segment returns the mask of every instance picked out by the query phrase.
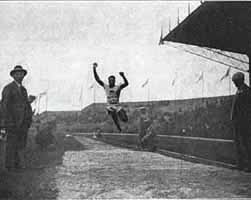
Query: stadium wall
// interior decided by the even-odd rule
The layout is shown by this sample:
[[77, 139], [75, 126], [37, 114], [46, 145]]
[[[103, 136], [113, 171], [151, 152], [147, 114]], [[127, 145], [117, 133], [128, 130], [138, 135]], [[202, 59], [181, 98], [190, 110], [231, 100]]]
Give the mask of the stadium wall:
[[82, 110], [80, 118], [83, 123], [88, 126], [84, 127], [83, 126], [84, 132], [95, 132], [99, 127], [103, 133], [105, 132], [110, 134], [105, 134], [104, 139], [106, 142], [117, 143], [136, 146], [138, 141], [137, 136], [139, 112], [139, 108], [143, 106], [148, 108], [149, 115], [155, 119], [157, 115], [161, 116], [159, 120], [159, 126], [157, 132], [158, 136], [156, 142], [159, 148], [170, 151], [193, 156], [204, 159], [232, 164], [235, 164], [236, 156], [233, 138], [233, 131], [230, 116], [232, 101], [233, 96], [221, 96], [219, 97], [204, 98], [163, 101], [139, 102], [128, 102], [122, 103], [128, 113], [129, 121], [126, 125], [122, 123], [123, 132], [127, 135], [116, 134], [117, 131], [111, 120], [107, 115], [105, 109], [105, 104], [101, 103], [93, 104]]
[[122, 103], [128, 114], [129, 118], [129, 123], [122, 123], [122, 128], [125, 135], [117, 134], [117, 130], [112, 121], [107, 115], [104, 103], [97, 103], [89, 105], [77, 114], [64, 112], [63, 114], [57, 113], [57, 121], [67, 123], [67, 128], [72, 132], [94, 132], [100, 129], [105, 135], [103, 139], [107, 142], [117, 143], [136, 146], [138, 141], [137, 137], [139, 113], [139, 108], [143, 106], [147, 108], [152, 119], [159, 115], [159, 125], [156, 131], [158, 135], [156, 142], [158, 147], [167, 151], [176, 152], [214, 161], [235, 164], [236, 156], [234, 147], [232, 127], [230, 119], [230, 115], [232, 100], [232, 96], [215, 97], [192, 99], [174, 100], [143, 102], [124, 102]]
[[[230, 119], [230, 115], [232, 96], [221, 96], [223, 97], [218, 97], [195, 99], [190, 99], [171, 101], [134, 102], [128, 102], [122, 103], [128, 114], [129, 118], [129, 123], [122, 123], [123, 132], [130, 133], [136, 133], [138, 129], [139, 108], [143, 106], [148, 108], [149, 115], [153, 118], [160, 115], [158, 131], [156, 130], [158, 134], [165, 135], [174, 135], [211, 138], [226, 139], [233, 139], [233, 133]], [[107, 116], [104, 103], [96, 103], [89, 106], [82, 110], [80, 117], [80, 121], [83, 126], [83, 131], [88, 132], [95, 131], [95, 129], [99, 128], [104, 132], [117, 132], [116, 128], [109, 117]], [[89, 126], [84, 126], [85, 123]], [[92, 123], [95, 126], [91, 126]]]

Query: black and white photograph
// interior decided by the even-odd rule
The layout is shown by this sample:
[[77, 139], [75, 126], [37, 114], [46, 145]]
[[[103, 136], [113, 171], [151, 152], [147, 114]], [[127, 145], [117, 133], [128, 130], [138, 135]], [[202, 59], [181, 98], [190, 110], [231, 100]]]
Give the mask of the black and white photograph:
[[251, 198], [251, 6], [251, 1], [211, 1], [203, 0], [185, 1], [171, 0], [125, 1], [121, 0], [73, 1], [0, 1], [0, 200], [71, 200], [94, 199], [246, 199]]

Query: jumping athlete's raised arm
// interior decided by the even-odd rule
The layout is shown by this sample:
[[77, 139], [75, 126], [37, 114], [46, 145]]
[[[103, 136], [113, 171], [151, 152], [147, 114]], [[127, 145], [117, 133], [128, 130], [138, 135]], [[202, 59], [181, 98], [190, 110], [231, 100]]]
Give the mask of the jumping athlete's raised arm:
[[127, 79], [124, 74], [124, 72], [119, 72], [120, 76], [123, 78], [124, 82], [125, 83], [121, 84], [120, 89], [122, 89], [128, 86], [129, 84]]
[[93, 63], [93, 71], [95, 80], [99, 83], [98, 84], [102, 86], [103, 88], [104, 86], [104, 82], [101, 80], [100, 79], [97, 73], [96, 69], [98, 66], [98, 64], [97, 63]]

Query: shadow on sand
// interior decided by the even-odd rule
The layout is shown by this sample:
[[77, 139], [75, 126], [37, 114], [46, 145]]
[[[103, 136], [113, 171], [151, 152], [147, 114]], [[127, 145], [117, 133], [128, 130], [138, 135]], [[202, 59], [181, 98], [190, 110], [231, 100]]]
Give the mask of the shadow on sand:
[[65, 151], [76, 151], [85, 150], [84, 146], [80, 143], [73, 137], [66, 137], [63, 135], [56, 138], [56, 143], [53, 147], [43, 150], [36, 148], [27, 148], [26, 158], [27, 164], [26, 169], [17, 169], [10, 171], [6, 171], [0, 172], [0, 199], [10, 200], [15, 199], [56, 199], [58, 195], [58, 190], [56, 182], [55, 176], [57, 172], [57, 167], [63, 164], [63, 159]]

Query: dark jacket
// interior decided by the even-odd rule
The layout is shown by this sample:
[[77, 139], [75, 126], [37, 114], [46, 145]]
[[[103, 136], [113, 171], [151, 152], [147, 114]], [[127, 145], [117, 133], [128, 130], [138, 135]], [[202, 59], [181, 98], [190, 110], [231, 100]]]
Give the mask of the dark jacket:
[[5, 86], [2, 92], [2, 100], [1, 104], [2, 116], [4, 121], [4, 125], [7, 127], [14, 127], [18, 128], [21, 127], [25, 127], [29, 128], [31, 124], [32, 118], [32, 109], [30, 104], [28, 101], [28, 96], [27, 91], [23, 86], [19, 87], [17, 85], [14, 81]]
[[236, 137], [241, 137], [250, 135], [251, 125], [251, 90], [248, 86], [244, 84], [241, 88], [239, 88], [234, 98], [233, 104], [232, 107], [231, 118], [233, 121], [234, 128], [234, 132]]

